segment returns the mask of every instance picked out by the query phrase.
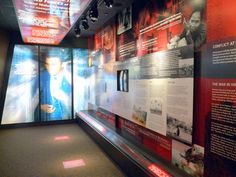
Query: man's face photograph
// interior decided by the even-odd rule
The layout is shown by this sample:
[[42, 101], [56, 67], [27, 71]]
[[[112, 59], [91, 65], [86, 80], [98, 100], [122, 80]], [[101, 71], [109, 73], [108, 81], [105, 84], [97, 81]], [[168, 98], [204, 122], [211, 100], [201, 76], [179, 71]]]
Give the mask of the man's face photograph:
[[62, 64], [60, 58], [56, 57], [49, 57], [47, 58], [46, 58], [45, 62], [45, 66], [50, 75], [56, 75], [60, 72], [62, 68]]
[[201, 13], [197, 11], [198, 12], [194, 12], [191, 17], [189, 23], [190, 27], [190, 31], [193, 32], [195, 32], [199, 27], [201, 23]]

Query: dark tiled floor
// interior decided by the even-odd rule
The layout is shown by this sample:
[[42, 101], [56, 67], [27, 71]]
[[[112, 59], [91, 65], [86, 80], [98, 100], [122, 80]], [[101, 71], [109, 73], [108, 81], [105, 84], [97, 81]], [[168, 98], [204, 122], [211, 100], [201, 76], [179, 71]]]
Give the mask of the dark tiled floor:
[[[120, 170], [88, 136], [77, 124], [68, 124], [64, 125], [42, 126], [36, 127], [0, 130], [0, 177], [121, 177], [125, 176]], [[65, 169], [63, 165], [63, 161], [81, 160], [82, 159], [86, 166]], [[69, 140], [55, 141], [54, 138], [58, 136], [69, 136]]]

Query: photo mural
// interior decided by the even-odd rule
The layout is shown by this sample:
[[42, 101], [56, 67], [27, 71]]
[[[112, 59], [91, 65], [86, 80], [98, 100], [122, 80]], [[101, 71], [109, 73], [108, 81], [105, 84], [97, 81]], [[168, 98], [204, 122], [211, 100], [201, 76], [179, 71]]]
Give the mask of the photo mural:
[[72, 97], [72, 58], [71, 49], [60, 48], [44, 47], [40, 47], [40, 87], [39, 85], [40, 91], [40, 103], [41, 121], [61, 120], [66, 119], [72, 119]]
[[[88, 99], [93, 96], [92, 92], [93, 88], [89, 88], [85, 81], [87, 78], [91, 77], [92, 70], [88, 66], [88, 49], [76, 49], [55, 47], [20, 45], [15, 45], [11, 65], [3, 112], [1, 124], [10, 124], [32, 122], [36, 122], [55, 121], [73, 119], [72, 110], [73, 104], [75, 111], [78, 111], [88, 109]], [[73, 61], [74, 81], [74, 85], [72, 83], [72, 63]], [[72, 89], [74, 87], [74, 104], [72, 101]]]

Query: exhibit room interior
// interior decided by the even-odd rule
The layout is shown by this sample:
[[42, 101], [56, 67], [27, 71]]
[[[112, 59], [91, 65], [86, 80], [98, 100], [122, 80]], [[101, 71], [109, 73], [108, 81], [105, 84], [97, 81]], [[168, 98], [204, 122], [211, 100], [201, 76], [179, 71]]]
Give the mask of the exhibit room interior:
[[199, 177], [236, 177], [236, 32], [235, 28], [236, 2], [228, 0], [108, 0], [0, 0], [0, 177]]

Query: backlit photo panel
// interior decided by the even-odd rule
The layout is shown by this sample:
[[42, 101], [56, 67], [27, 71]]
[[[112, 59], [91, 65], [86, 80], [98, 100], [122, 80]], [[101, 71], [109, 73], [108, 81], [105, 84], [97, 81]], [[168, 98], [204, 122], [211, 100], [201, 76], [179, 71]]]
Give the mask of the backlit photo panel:
[[18, 123], [33, 122], [38, 121], [39, 115], [38, 110], [39, 96], [38, 98], [39, 93], [38, 88], [38, 55], [37, 57], [38, 51], [38, 46], [16, 45], [14, 49], [8, 84], [5, 101], [2, 119], [2, 124], [11, 124]]
[[40, 103], [41, 121], [48, 121], [59, 120], [72, 119], [72, 80], [71, 63], [72, 58], [71, 53], [71, 49], [60, 48], [52, 47], [40, 47]]
[[73, 81], [74, 85], [74, 113], [78, 112], [82, 110], [87, 110], [88, 108], [88, 102], [89, 100], [92, 87], [92, 83], [90, 81], [94, 76], [92, 72], [92, 68], [89, 68], [88, 65], [88, 51], [87, 49], [83, 49], [77, 48], [78, 49], [73, 49], [73, 69], [74, 77], [73, 75], [74, 83]]

